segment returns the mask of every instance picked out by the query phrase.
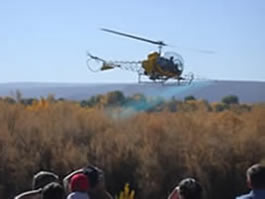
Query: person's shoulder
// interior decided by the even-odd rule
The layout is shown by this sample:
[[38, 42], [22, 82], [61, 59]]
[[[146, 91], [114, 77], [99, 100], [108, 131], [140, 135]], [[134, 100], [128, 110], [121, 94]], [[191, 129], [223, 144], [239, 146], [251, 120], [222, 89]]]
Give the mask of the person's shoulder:
[[67, 195], [67, 199], [71, 199], [75, 194], [76, 193], [72, 192]]
[[178, 189], [176, 186], [172, 191], [168, 197], [168, 199], [174, 199], [178, 198]]
[[33, 190], [25, 192], [22, 193], [15, 197], [14, 199], [40, 199], [41, 197], [41, 189], [37, 189], [39, 190]]
[[253, 196], [252, 192], [251, 191], [250, 193], [246, 194], [236, 197], [236, 199], [253, 199], [252, 195]]
[[106, 190], [105, 193], [105, 198], [108, 199], [113, 199], [112, 195], [108, 192]]
[[84, 192], [70, 192], [72, 193], [68, 194], [67, 199], [89, 199], [89, 197], [88, 193]]

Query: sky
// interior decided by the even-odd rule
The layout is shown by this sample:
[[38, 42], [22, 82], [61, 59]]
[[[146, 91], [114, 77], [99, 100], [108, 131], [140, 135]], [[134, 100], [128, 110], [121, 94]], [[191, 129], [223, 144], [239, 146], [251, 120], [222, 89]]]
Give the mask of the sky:
[[[172, 45], [174, 47], [165, 47], [163, 52], [172, 51], [181, 54], [185, 61], [184, 73], [193, 72], [196, 77], [208, 79], [225, 80], [236, 80], [265, 81], [265, 0], [259, 0], [132, 0], [99, 0], [95, 1], [83, 0], [70, 1], [66, 0], [47, 0], [43, 1], [29, 0], [0, 0], [0, 82], [70, 82], [76, 83], [137, 82], [137, 74], [117, 69], [94, 74], [86, 67], [87, 51], [107, 60], [143, 60], [152, 51], [157, 50], [156, 46], [147, 43], [126, 38], [100, 31], [100, 28], [107, 28], [120, 31], [155, 40], [161, 40]], [[186, 48], [213, 50], [215, 54], [206, 54], [188, 50]]]

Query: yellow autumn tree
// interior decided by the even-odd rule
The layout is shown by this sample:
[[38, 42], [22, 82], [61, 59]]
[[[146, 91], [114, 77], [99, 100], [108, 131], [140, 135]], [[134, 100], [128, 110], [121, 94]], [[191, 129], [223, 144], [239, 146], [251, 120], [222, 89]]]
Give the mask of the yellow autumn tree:
[[135, 191], [130, 189], [130, 187], [129, 183], [126, 183], [124, 186], [123, 192], [122, 190], [117, 197], [116, 195], [115, 198], [116, 199], [134, 199], [135, 193]]

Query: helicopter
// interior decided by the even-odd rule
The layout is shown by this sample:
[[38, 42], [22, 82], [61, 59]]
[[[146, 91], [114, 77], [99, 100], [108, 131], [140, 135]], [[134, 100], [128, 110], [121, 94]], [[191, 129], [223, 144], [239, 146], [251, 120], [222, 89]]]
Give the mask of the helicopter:
[[[114, 34], [149, 43], [153, 44], [158, 46], [158, 51], [152, 52], [147, 55], [147, 59], [142, 61], [108, 61], [94, 55], [87, 53], [88, 57], [87, 64], [88, 67], [91, 71], [96, 72], [114, 69], [118, 68], [135, 72], [138, 74], [138, 83], [144, 83], [148, 82], [159, 83], [163, 84], [169, 80], [173, 80], [179, 85], [184, 85], [191, 84], [194, 78], [193, 73], [189, 73], [183, 76], [184, 66], [184, 60], [180, 54], [173, 52], [168, 52], [162, 53], [162, 48], [169, 45], [161, 41], [156, 41], [137, 36], [108, 29], [102, 28], [99, 30], [106, 32]], [[92, 66], [91, 61], [94, 61], [98, 64], [102, 65], [96, 69]], [[142, 78], [147, 77], [149, 81], [143, 81]]]

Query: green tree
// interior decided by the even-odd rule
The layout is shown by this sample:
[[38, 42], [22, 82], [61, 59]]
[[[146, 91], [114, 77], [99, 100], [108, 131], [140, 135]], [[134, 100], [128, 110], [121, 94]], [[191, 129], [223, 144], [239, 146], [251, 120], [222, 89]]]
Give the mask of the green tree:
[[239, 100], [237, 96], [233, 95], [228, 95], [230, 96], [224, 96], [226, 97], [222, 98], [222, 102], [225, 104], [229, 105], [234, 104], [239, 104]]
[[214, 108], [216, 112], [221, 112], [228, 109], [230, 107], [226, 104], [222, 103], [217, 103], [219, 104], [216, 104]]
[[196, 99], [194, 96], [190, 95], [188, 97], [187, 95], [184, 99], [185, 103], [187, 101], [193, 100], [197, 100]]
[[20, 100], [20, 104], [21, 103], [25, 105], [32, 105], [33, 103], [36, 99], [32, 98], [23, 98]]
[[16, 100], [10, 97], [6, 97], [5, 96], [4, 101], [10, 104], [15, 104], [16, 102]]
[[125, 98], [124, 94], [120, 91], [113, 91], [108, 93], [107, 92], [106, 99], [107, 97], [106, 101], [108, 105], [118, 105], [123, 104], [123, 103], [125, 99]]

